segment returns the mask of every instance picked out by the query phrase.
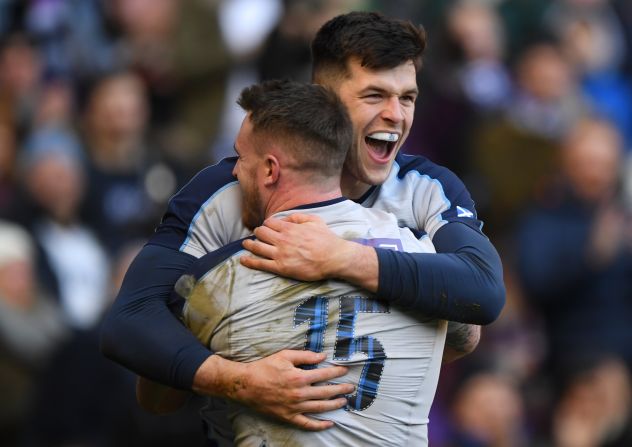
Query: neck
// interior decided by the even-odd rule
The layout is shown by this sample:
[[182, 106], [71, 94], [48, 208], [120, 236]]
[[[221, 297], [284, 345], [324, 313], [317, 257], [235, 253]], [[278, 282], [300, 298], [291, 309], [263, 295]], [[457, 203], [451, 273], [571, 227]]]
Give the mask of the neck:
[[338, 198], [342, 196], [341, 190], [337, 181], [332, 184], [323, 183], [314, 185], [294, 185], [280, 186], [270, 198], [266, 206], [266, 218], [276, 213], [292, 209], [301, 206], [321, 202]]
[[372, 186], [357, 179], [345, 171], [343, 171], [341, 178], [341, 186], [342, 194], [349, 199], [356, 200], [363, 196]]

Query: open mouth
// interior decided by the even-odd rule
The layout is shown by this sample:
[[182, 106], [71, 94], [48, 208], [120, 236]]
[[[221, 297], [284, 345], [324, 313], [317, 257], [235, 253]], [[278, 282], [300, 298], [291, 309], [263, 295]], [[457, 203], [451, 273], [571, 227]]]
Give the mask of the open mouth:
[[388, 132], [374, 132], [365, 137], [365, 141], [370, 150], [373, 157], [378, 161], [388, 161], [399, 139], [399, 134]]

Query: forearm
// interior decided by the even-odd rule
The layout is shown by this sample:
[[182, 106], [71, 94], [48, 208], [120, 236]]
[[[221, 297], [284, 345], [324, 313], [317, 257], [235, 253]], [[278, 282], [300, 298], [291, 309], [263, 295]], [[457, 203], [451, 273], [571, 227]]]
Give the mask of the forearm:
[[379, 268], [379, 296], [404, 308], [412, 308], [431, 316], [451, 321], [475, 324], [488, 324], [497, 318], [504, 304], [505, 294], [500, 258], [490, 242], [481, 234], [462, 224], [454, 223], [447, 225], [438, 232], [433, 241], [439, 253], [406, 253], [377, 249]]
[[248, 364], [233, 361], [225, 359], [217, 355], [212, 355], [205, 360], [196, 372], [193, 379], [192, 390], [199, 394], [211, 396], [217, 396], [234, 400], [240, 401], [247, 385]]
[[481, 330], [480, 326], [454, 322], [449, 322], [447, 330], [443, 358], [443, 363], [448, 363], [471, 353], [475, 350], [479, 343]]
[[374, 248], [354, 242], [346, 241], [341, 241], [339, 250], [336, 257], [337, 261], [333, 262], [330, 266], [330, 270], [325, 276], [338, 278], [356, 285], [375, 294], [378, 290], [379, 266], [377, 254]]
[[178, 388], [190, 389], [195, 374], [199, 367], [211, 353], [180, 322], [171, 312], [168, 306], [169, 297], [174, 284], [180, 275], [196, 258], [158, 246], [145, 246], [129, 268], [118, 296], [103, 323], [101, 333], [101, 349], [103, 354], [141, 376]]

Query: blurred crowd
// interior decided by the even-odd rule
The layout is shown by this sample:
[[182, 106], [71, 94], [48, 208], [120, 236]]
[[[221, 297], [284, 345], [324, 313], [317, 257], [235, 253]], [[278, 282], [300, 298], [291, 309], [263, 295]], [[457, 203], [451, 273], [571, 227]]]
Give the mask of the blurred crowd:
[[423, 24], [429, 36], [414, 124], [404, 152], [424, 155], [456, 172], [470, 188], [487, 233], [503, 258], [508, 302], [499, 320], [484, 329], [478, 350], [469, 357], [444, 367], [431, 416], [430, 433], [432, 447], [594, 447], [632, 446], [632, 2], [625, 0], [57, 0], [1, 0], [0, 5], [0, 444], [10, 446], [140, 446], [201, 445], [203, 438], [195, 399], [176, 415], [156, 417], [143, 414], [134, 403], [134, 375], [100, 356], [96, 339], [101, 318], [115, 296], [127, 266], [160, 219], [168, 198], [200, 168], [229, 155], [242, 115], [234, 102], [241, 88], [260, 80], [282, 77], [308, 81], [310, 73], [309, 42], [320, 25], [333, 16], [354, 9], [376, 10]]

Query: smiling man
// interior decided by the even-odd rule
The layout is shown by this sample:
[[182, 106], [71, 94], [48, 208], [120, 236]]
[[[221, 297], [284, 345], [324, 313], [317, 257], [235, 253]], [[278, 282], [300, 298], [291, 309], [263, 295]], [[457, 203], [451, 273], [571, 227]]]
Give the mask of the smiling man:
[[[410, 157], [398, 153], [411, 128], [417, 91], [416, 78], [425, 44], [424, 31], [408, 22], [390, 19], [375, 13], [351, 13], [334, 18], [321, 28], [313, 43], [313, 80], [334, 90], [347, 106], [354, 128], [354, 139], [341, 176], [342, 194], [364, 206], [389, 211], [396, 215], [400, 226], [408, 227], [418, 238], [430, 237], [438, 253], [405, 253], [362, 245], [339, 238], [318, 217], [296, 213], [284, 219], [269, 219], [254, 232], [258, 240], [244, 242], [245, 247], [261, 257], [241, 257], [243, 265], [302, 280], [343, 279], [375, 294], [391, 305], [421, 312], [428, 316], [463, 323], [488, 324], [497, 317], [505, 301], [500, 259], [491, 243], [481, 232], [472, 199], [462, 182], [451, 172], [422, 157]], [[303, 415], [342, 407], [340, 400], [311, 384], [345, 374], [338, 368], [318, 368], [318, 376], [295, 366], [319, 363], [325, 356], [308, 351], [284, 351], [245, 365], [214, 355], [183, 327], [169, 311], [168, 299], [175, 281], [196, 259], [250, 233], [242, 224], [240, 187], [232, 175], [235, 159], [227, 159], [200, 172], [172, 199], [159, 227], [130, 268], [118, 297], [103, 327], [102, 346], [104, 353], [139, 374], [167, 384], [204, 394], [224, 396], [283, 420], [313, 431], [328, 428], [332, 424]], [[478, 341], [478, 326], [453, 323], [449, 324], [444, 357], [452, 358], [472, 350]]]

